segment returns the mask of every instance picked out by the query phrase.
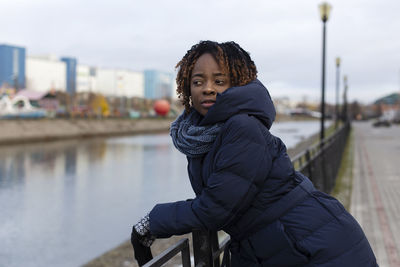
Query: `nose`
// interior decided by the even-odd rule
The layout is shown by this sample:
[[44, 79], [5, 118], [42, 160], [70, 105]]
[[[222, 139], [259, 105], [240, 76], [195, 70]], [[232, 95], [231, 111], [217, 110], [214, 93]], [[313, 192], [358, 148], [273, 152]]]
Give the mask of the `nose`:
[[216, 91], [212, 85], [212, 83], [208, 82], [205, 87], [203, 91], [203, 94], [206, 95], [212, 95], [216, 94]]

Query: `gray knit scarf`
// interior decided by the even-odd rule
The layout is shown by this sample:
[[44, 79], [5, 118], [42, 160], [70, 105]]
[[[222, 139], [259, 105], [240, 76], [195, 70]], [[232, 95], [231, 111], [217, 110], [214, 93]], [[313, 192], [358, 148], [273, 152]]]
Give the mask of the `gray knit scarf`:
[[192, 158], [199, 157], [210, 151], [213, 144], [216, 138], [222, 127], [223, 123], [218, 123], [213, 125], [201, 126], [196, 125], [200, 118], [200, 114], [192, 109], [189, 114], [185, 114], [185, 111], [172, 123], [170, 129], [170, 133], [173, 142], [176, 148], [187, 156]]

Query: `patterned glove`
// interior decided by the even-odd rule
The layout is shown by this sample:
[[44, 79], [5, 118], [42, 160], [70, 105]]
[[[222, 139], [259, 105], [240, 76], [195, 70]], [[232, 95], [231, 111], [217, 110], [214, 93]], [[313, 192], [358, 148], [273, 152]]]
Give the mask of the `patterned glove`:
[[139, 235], [139, 240], [144, 246], [149, 247], [151, 246], [155, 239], [155, 237], [150, 234], [150, 229], [149, 214], [146, 215], [146, 216], [139, 220], [139, 221], [135, 226], [134, 224], [134, 228]]
[[148, 213], [145, 217], [140, 220], [137, 224], [132, 227], [131, 239], [131, 243], [133, 247], [134, 251], [134, 256], [138, 262], [139, 266], [142, 266], [152, 259], [152, 254], [150, 248], [151, 245], [155, 239], [150, 233], [149, 220]]

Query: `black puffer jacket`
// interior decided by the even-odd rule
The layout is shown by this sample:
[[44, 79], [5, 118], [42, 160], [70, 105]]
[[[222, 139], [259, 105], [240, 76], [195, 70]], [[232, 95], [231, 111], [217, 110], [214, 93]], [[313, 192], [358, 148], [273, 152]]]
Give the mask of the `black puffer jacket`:
[[374, 255], [366, 238], [359, 225], [337, 200], [316, 190], [308, 179], [294, 170], [283, 143], [280, 139], [272, 135], [269, 130], [275, 117], [275, 110], [267, 89], [256, 79], [246, 86], [234, 87], [217, 96], [217, 101], [200, 122], [192, 122], [202, 125], [224, 122], [223, 128], [217, 137], [210, 152], [200, 158], [188, 158], [188, 170], [191, 183], [196, 195], [194, 200], [160, 204], [156, 205], [150, 213], [150, 224], [151, 232], [158, 237], [168, 237], [175, 234], [182, 234], [190, 232], [195, 228], [203, 228], [213, 230], [223, 230], [230, 234], [233, 241], [231, 247], [233, 266], [377, 266]]

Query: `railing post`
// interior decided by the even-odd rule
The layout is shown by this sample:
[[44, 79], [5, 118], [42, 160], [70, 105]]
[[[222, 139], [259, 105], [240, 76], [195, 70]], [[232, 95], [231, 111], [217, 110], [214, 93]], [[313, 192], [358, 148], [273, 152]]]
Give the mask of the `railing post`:
[[190, 256], [190, 250], [189, 245], [187, 246], [181, 251], [182, 263], [182, 267], [191, 267]]
[[322, 186], [321, 190], [324, 192], [327, 192], [328, 184], [329, 177], [328, 177], [326, 156], [326, 152], [327, 148], [325, 145], [325, 139], [322, 143], [320, 152], [321, 166], [322, 182]]
[[220, 267], [220, 260], [219, 256], [215, 258], [214, 257], [215, 251], [216, 253], [219, 249], [219, 245], [218, 234], [217, 232], [209, 232], [209, 238], [211, 245], [211, 255], [213, 267]]
[[211, 233], [205, 230], [194, 229], [192, 233], [193, 239], [193, 245], [194, 261], [195, 267], [212, 267], [212, 249], [210, 239], [209, 237]]
[[312, 169], [312, 165], [311, 160], [310, 151], [311, 150], [307, 149], [305, 155], [307, 167], [308, 174], [308, 178], [312, 181], [313, 180]]

